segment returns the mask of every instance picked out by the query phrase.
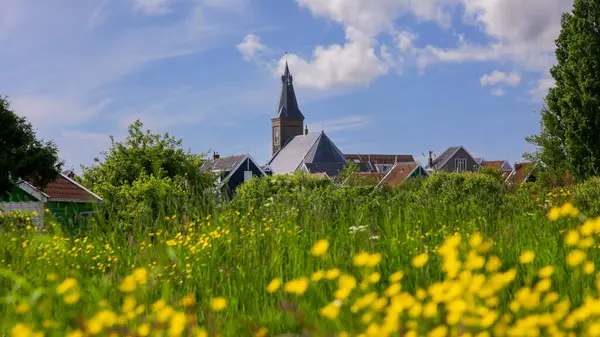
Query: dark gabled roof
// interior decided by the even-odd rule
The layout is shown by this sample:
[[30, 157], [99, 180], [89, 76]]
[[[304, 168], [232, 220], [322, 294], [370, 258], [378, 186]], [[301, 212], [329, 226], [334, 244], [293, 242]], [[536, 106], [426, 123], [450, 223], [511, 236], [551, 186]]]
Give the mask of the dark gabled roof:
[[303, 163], [331, 163], [342, 164], [342, 167], [346, 162], [346, 158], [325, 133], [322, 131], [319, 133], [310, 133], [306, 135], [301, 135], [295, 136], [280, 150], [273, 157], [268, 164], [275, 173], [289, 173], [297, 171], [301, 167]]
[[343, 168], [345, 163], [335, 163], [328, 162], [330, 163], [306, 163], [304, 164], [307, 169], [310, 173], [326, 173], [329, 177], [337, 176]]
[[440, 155], [433, 159], [432, 164], [433, 167], [427, 167], [430, 168], [438, 168], [444, 165], [460, 148], [461, 147], [450, 147]]
[[347, 159], [323, 131], [320, 136], [304, 158], [304, 163], [346, 163]]
[[222, 171], [227, 172], [232, 170], [238, 163], [246, 158], [246, 155], [234, 155], [236, 156], [231, 156], [214, 159], [205, 161], [201, 168], [204, 171]]
[[427, 166], [427, 169], [432, 169], [437, 170], [442, 168], [459, 150], [463, 149], [477, 164], [477, 165], [481, 166], [481, 165], [463, 146], [460, 146], [456, 147], [450, 147], [440, 155], [438, 156], [432, 161], [433, 167]]
[[293, 85], [293, 78], [289, 70], [287, 61], [285, 67], [285, 72], [281, 78], [282, 84], [282, 88], [279, 102], [277, 108], [277, 117], [280, 118], [301, 119], [304, 120], [304, 117], [299, 108], [295, 92]]

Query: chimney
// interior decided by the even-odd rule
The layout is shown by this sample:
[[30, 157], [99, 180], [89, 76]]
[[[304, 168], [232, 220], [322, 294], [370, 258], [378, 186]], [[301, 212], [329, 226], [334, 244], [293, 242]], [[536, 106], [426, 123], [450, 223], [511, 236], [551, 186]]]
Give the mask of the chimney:
[[213, 153], [213, 160], [219, 159], [220, 157], [220, 156], [216, 151], [214, 152]]
[[429, 168], [433, 168], [433, 161], [432, 154], [433, 156], [433, 151], [429, 151], [428, 166]]
[[307, 135], [308, 133], [308, 128], [309, 127], [305, 126], [304, 134]]

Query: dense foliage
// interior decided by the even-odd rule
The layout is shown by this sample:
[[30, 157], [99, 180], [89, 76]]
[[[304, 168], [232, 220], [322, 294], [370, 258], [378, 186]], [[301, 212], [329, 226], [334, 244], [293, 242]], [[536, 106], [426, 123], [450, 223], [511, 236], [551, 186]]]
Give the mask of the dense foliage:
[[57, 148], [53, 142], [45, 142], [37, 137], [32, 125], [27, 121], [25, 117], [21, 117], [11, 110], [8, 98], [0, 96], [0, 150], [0, 185], [0, 194], [3, 194], [11, 189], [13, 183], [19, 179], [23, 179], [30, 180], [39, 186], [44, 186], [58, 177], [63, 163], [59, 161]]
[[567, 170], [580, 180], [599, 174], [600, 164], [600, 93], [600, 35], [597, 28], [600, 23], [600, 2], [587, 0], [575, 0], [573, 12], [564, 14], [561, 21], [562, 29], [556, 43], [556, 55], [557, 63], [550, 71], [556, 86], [549, 89], [545, 101], [547, 106], [541, 111], [541, 131], [539, 135], [529, 137], [528, 141], [538, 146], [538, 150], [533, 157], [543, 163], [550, 171], [560, 175]]
[[[129, 128], [128, 137], [122, 142], [116, 142], [112, 136], [110, 149], [102, 152], [104, 159], [95, 158], [93, 167], [83, 167], [83, 173], [80, 179], [82, 184], [101, 196], [104, 201], [102, 206], [105, 214], [124, 224], [130, 225], [141, 219], [152, 221], [162, 214], [179, 212], [192, 199], [204, 198], [210, 200], [206, 195], [213, 183], [213, 177], [200, 171], [202, 163], [202, 155], [196, 155], [182, 149], [182, 142], [166, 134], [162, 135], [154, 134], [149, 130], [144, 131], [142, 122], [137, 119]], [[208, 212], [206, 208], [197, 211]]]

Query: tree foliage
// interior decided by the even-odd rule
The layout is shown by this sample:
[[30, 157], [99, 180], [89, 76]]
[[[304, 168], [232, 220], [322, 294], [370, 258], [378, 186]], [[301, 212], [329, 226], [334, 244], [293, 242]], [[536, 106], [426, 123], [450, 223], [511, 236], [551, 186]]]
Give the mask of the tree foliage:
[[43, 187], [57, 178], [61, 170], [63, 163], [59, 160], [57, 146], [51, 141], [45, 142], [37, 137], [32, 125], [27, 121], [25, 117], [21, 117], [11, 110], [9, 100], [5, 97], [0, 96], [0, 193], [4, 193], [10, 190], [13, 182], [19, 179], [31, 180], [36, 185]]
[[600, 168], [600, 2], [596, 0], [575, 0], [572, 13], [563, 14], [561, 21], [562, 29], [556, 41], [556, 54], [557, 64], [551, 68], [550, 73], [556, 82], [555, 87], [550, 88], [545, 99], [545, 106], [541, 111], [541, 133], [526, 138], [528, 141], [538, 147], [537, 151], [528, 157], [543, 163], [551, 172], [559, 174], [569, 170], [579, 181], [596, 174]]
[[138, 120], [129, 126], [128, 137], [122, 142], [115, 142], [114, 137], [110, 136], [111, 144], [108, 150], [101, 152], [104, 159], [94, 158], [95, 164], [89, 167], [82, 167], [83, 171], [81, 178], [83, 184], [97, 193], [104, 199], [104, 207], [107, 212], [118, 215], [122, 219], [130, 219], [141, 216], [147, 216], [156, 217], [162, 211], [158, 205], [178, 205], [185, 204], [182, 199], [188, 199], [203, 194], [213, 183], [213, 177], [200, 171], [203, 155], [196, 155], [182, 149], [182, 141], [171, 137], [167, 132], [163, 135], [154, 134], [149, 130], [144, 131], [142, 122]]

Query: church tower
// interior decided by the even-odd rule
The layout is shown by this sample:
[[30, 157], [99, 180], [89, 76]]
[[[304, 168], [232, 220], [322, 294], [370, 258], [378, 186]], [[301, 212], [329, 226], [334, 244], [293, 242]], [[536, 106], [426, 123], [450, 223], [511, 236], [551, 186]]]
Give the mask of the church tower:
[[276, 117], [272, 119], [272, 150], [273, 156], [292, 138], [303, 134], [304, 122], [304, 117], [299, 108], [295, 93], [293, 86], [293, 79], [286, 60], [284, 75], [281, 77], [282, 85], [281, 94], [277, 108]]

